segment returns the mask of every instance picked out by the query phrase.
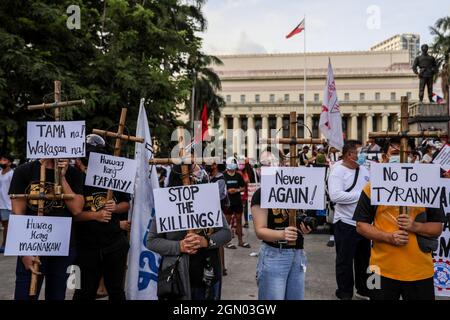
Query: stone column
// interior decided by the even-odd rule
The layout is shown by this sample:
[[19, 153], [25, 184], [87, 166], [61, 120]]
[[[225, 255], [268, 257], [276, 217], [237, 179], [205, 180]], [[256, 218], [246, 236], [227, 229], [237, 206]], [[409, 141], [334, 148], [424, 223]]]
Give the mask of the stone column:
[[240, 115], [238, 114], [234, 114], [233, 117], [233, 154], [236, 153], [239, 155], [241, 147], [240, 144], [241, 140], [240, 129], [241, 129], [240, 122]]
[[382, 115], [382, 119], [381, 130], [383, 131], [387, 131], [388, 129], [388, 125], [389, 113], [383, 113]]
[[249, 114], [248, 116], [247, 114], [247, 154], [248, 158], [252, 159], [256, 159], [256, 151], [257, 143], [255, 127], [254, 116], [253, 114]]
[[358, 114], [354, 113], [352, 114], [351, 115], [351, 139], [356, 140], [358, 139]]
[[[278, 139], [283, 137], [283, 115], [281, 114], [277, 114], [276, 117], [276, 129], [277, 133], [275, 138]], [[277, 147], [280, 151], [282, 148], [282, 144], [277, 144]]]
[[226, 117], [227, 116], [222, 115], [219, 120], [219, 131], [221, 131], [224, 135], [226, 132], [227, 124]]
[[305, 124], [307, 128], [304, 129], [304, 132], [305, 138], [311, 138], [311, 135], [310, 130], [313, 131], [312, 125], [313, 123], [312, 119], [312, 115], [311, 114], [307, 114], [306, 118], [306, 122]]
[[366, 127], [365, 140], [367, 140], [370, 132], [373, 132], [373, 120], [374, 114], [369, 114], [371, 113], [367, 114], [366, 115]]

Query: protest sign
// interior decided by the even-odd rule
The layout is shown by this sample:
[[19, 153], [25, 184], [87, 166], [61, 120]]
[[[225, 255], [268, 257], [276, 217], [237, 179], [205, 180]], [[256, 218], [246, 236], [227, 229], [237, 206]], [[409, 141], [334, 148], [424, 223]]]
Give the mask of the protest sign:
[[71, 231], [72, 218], [62, 217], [36, 216], [19, 215], [11, 215], [9, 220], [8, 231], [4, 256], [68, 256]]
[[324, 209], [325, 205], [325, 168], [301, 167], [263, 167], [261, 171], [261, 208], [292, 209]]
[[251, 211], [251, 203], [253, 195], [260, 187], [260, 183], [249, 183], [248, 186], [248, 197], [247, 201], [248, 209], [248, 220], [250, 221], [254, 220], [253, 219]]
[[222, 213], [220, 203], [218, 182], [217, 183], [203, 184], [154, 189], [155, 213], [158, 233], [162, 233], [186, 230], [196, 229], [215, 228], [223, 226]]
[[443, 146], [441, 150], [440, 150], [438, 154], [433, 161], [433, 163], [441, 165], [441, 167], [445, 169], [446, 170], [450, 170], [450, 145], [446, 144], [448, 145]]
[[89, 186], [97, 187], [126, 193], [133, 194], [134, 190], [134, 184], [136, 173], [136, 160], [91, 152], [89, 156], [88, 169], [87, 171], [85, 184]]
[[71, 158], [84, 157], [85, 153], [85, 121], [56, 121], [54, 122], [27, 122], [27, 158], [32, 159], [57, 158]]
[[442, 185], [442, 203], [446, 217], [442, 233], [438, 240], [439, 245], [437, 250], [433, 253], [433, 257], [435, 272], [434, 278], [435, 294], [437, 296], [443, 296], [450, 297], [450, 179], [441, 179]]
[[440, 205], [441, 184], [440, 179], [440, 169], [439, 165], [429, 164], [418, 164], [396, 163], [377, 164], [373, 163], [370, 168], [371, 184], [371, 205], [405, 206], [438, 208]]

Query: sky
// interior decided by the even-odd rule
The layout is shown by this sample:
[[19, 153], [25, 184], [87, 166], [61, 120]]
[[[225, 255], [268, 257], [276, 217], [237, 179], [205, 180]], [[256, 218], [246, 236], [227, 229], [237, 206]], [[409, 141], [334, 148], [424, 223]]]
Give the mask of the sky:
[[207, 0], [203, 11], [208, 23], [207, 32], [201, 35], [204, 40], [203, 50], [207, 53], [217, 55], [223, 54], [282, 53], [303, 52], [304, 33], [288, 39], [284, 37], [306, 16], [306, 52], [367, 50], [373, 45], [396, 34], [403, 33], [418, 33], [421, 37], [421, 43], [431, 43], [433, 38], [428, 27], [433, 25], [437, 19], [450, 14], [450, 2], [446, 0], [303, 0]]

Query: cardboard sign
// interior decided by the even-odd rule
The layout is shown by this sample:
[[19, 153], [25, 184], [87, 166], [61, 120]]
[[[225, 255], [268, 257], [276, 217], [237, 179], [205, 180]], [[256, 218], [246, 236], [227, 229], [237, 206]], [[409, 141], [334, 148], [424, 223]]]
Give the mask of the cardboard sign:
[[443, 146], [436, 157], [433, 161], [433, 163], [438, 164], [440, 164], [442, 168], [443, 168], [446, 170], [450, 170], [450, 147], [447, 143], [447, 145]]
[[35, 255], [42, 256], [68, 256], [70, 240], [72, 218], [62, 217], [35, 216], [21, 215], [17, 215], [11, 214], [9, 220], [8, 231], [4, 256], [31, 256]]
[[27, 158], [32, 159], [59, 158], [73, 158], [84, 157], [85, 153], [85, 121], [58, 121], [56, 122], [27, 122]]
[[325, 209], [325, 168], [303, 167], [263, 167], [261, 171], [261, 208], [290, 209]]
[[134, 185], [136, 173], [136, 160], [125, 158], [91, 152], [89, 156], [88, 169], [87, 171], [85, 185], [107, 189], [132, 194], [134, 193]]
[[220, 204], [219, 189], [218, 183], [211, 183], [209, 184], [203, 184], [154, 189], [155, 213], [158, 233], [164, 233], [184, 230], [214, 228], [223, 227], [222, 212]]
[[371, 205], [378, 205], [401, 206], [426, 207], [438, 208], [440, 205], [441, 181], [440, 176], [440, 166], [433, 164], [417, 164], [401, 163], [379, 164], [373, 163], [370, 168], [371, 184]]
[[435, 295], [438, 296], [443, 296], [450, 297], [450, 179], [441, 179], [443, 188], [442, 193], [442, 204], [444, 208], [444, 212], [446, 217], [444, 224], [442, 233], [438, 240], [439, 245], [437, 250], [433, 254], [434, 267], [435, 271], [434, 277]]

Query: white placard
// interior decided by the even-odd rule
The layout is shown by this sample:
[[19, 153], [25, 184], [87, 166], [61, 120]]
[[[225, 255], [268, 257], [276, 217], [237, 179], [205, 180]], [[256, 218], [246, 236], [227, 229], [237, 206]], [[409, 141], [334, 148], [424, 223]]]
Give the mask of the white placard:
[[325, 168], [313, 167], [263, 167], [261, 171], [261, 208], [290, 209], [316, 209], [321, 210], [325, 208]]
[[443, 146], [436, 157], [433, 161], [433, 163], [438, 164], [439, 164], [446, 170], [450, 170], [450, 147], [447, 143], [447, 145]]
[[4, 256], [31, 256], [35, 255], [42, 256], [68, 256], [70, 240], [72, 218], [64, 217], [35, 216], [23, 215], [16, 215], [12, 214], [9, 219], [8, 230]]
[[155, 210], [157, 229], [157, 233], [164, 233], [184, 230], [214, 228], [222, 227], [223, 225], [218, 183], [211, 183], [207, 184], [203, 184], [154, 189]]
[[85, 156], [85, 121], [57, 121], [53, 122], [27, 122], [27, 158], [32, 159], [55, 158], [76, 158]]
[[85, 185], [107, 189], [133, 194], [134, 192], [134, 185], [136, 173], [136, 160], [125, 158], [91, 152], [89, 155], [88, 169], [86, 175]]
[[440, 166], [433, 164], [388, 163], [384, 164], [373, 163], [370, 168], [371, 186], [371, 205], [378, 205], [401, 206], [426, 207], [438, 208], [440, 205], [441, 181], [440, 176]]
[[435, 272], [434, 276], [435, 296], [443, 296], [450, 297], [450, 179], [440, 179], [444, 189], [442, 194], [444, 195], [442, 199], [446, 219], [443, 227], [443, 231], [438, 240], [438, 249], [433, 254], [433, 259]]

